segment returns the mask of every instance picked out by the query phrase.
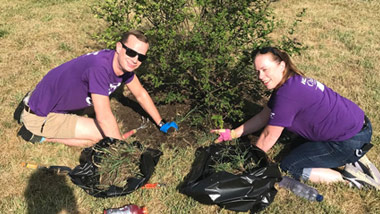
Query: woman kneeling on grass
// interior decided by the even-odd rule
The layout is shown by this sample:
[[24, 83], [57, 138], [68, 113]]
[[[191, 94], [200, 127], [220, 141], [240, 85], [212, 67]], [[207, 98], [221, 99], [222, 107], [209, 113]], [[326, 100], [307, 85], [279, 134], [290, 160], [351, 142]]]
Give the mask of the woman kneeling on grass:
[[[380, 189], [380, 179], [375, 172], [372, 178], [364, 173], [358, 165], [350, 164], [359, 161], [371, 164], [364, 156], [371, 146], [372, 126], [362, 109], [355, 104], [314, 79], [305, 77], [292, 62], [287, 53], [276, 48], [266, 47], [253, 52], [254, 65], [259, 78], [268, 89], [273, 91], [267, 104], [261, 112], [234, 130], [224, 129], [216, 129], [211, 131], [220, 135], [216, 141], [219, 142], [234, 139], [250, 133], [256, 132], [265, 127], [255, 145], [266, 152], [274, 145], [279, 138], [284, 128], [305, 138], [307, 142], [301, 144], [294, 149], [282, 160], [280, 165], [281, 169], [288, 172], [296, 179], [309, 180], [313, 182], [323, 182], [327, 183], [347, 180], [359, 188], [363, 185], [370, 186]], [[345, 165], [344, 170], [340, 172], [334, 169]]]

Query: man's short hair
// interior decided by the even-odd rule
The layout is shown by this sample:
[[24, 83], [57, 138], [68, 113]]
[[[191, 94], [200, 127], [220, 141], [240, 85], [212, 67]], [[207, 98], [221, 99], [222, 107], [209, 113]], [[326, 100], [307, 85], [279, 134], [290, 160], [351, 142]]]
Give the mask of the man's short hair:
[[137, 39], [145, 43], [149, 43], [148, 39], [144, 34], [142, 31], [136, 30], [133, 30], [129, 31], [123, 34], [121, 40], [119, 40], [123, 43], [127, 42], [127, 40], [131, 34], [132, 35], [135, 36]]

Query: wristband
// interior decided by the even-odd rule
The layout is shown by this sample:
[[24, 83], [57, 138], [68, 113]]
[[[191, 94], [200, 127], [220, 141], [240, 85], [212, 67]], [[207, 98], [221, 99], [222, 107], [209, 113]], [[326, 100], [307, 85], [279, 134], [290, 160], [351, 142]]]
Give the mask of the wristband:
[[164, 124], [168, 123], [163, 119], [158, 123], [157, 127], [158, 125], [158, 128], [161, 128]]

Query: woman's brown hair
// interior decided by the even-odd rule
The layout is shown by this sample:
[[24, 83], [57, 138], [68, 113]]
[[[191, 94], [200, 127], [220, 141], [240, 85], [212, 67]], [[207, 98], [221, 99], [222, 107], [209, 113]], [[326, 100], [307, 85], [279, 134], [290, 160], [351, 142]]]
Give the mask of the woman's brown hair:
[[253, 59], [254, 62], [256, 57], [256, 56], [260, 54], [265, 54], [270, 53], [272, 56], [273, 60], [279, 63], [281, 63], [281, 61], [284, 61], [286, 66], [285, 65], [285, 70], [284, 75], [282, 79], [279, 84], [275, 87], [275, 91], [276, 90], [284, 84], [288, 79], [296, 74], [303, 76], [305, 75], [300, 71], [298, 69], [292, 62], [289, 56], [286, 52], [274, 47], [264, 47], [262, 48], [257, 49], [252, 53]]

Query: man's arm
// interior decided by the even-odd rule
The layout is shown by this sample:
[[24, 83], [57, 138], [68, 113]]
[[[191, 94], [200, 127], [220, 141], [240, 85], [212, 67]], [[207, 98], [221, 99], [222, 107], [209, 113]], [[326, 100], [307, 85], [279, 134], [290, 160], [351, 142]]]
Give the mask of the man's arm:
[[136, 75], [135, 75], [132, 81], [126, 84], [126, 85], [131, 92], [134, 96], [142, 108], [149, 114], [156, 124], [160, 123], [162, 119], [153, 101], [150, 96], [146, 90], [142, 85]]
[[265, 128], [261, 134], [256, 144], [256, 146], [266, 152], [272, 148], [272, 147], [276, 142], [279, 138], [284, 128], [284, 127], [268, 125]]
[[109, 97], [107, 96], [96, 94], [91, 94], [92, 99], [96, 116], [96, 121], [100, 127], [106, 137], [110, 137], [118, 139], [122, 139], [120, 131], [115, 117], [113, 114], [111, 109]]

